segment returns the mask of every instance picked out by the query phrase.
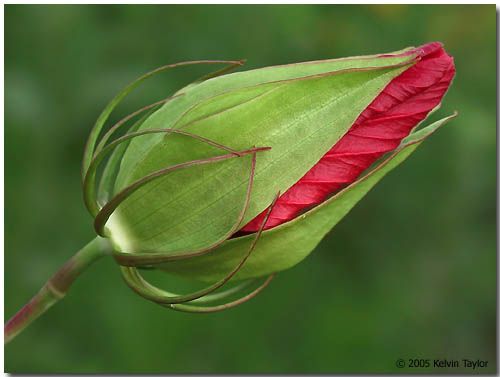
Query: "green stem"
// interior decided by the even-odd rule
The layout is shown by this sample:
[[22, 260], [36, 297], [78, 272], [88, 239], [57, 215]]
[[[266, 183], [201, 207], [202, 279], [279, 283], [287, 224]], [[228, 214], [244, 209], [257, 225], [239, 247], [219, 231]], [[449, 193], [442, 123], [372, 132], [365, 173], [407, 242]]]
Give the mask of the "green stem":
[[37, 318], [47, 311], [51, 306], [63, 298], [76, 278], [95, 261], [101, 257], [109, 253], [111, 247], [108, 241], [102, 237], [97, 237], [81, 249], [71, 258], [50, 278], [36, 295], [25, 305], [5, 324], [4, 331], [4, 341], [6, 345], [10, 341], [27, 327]]

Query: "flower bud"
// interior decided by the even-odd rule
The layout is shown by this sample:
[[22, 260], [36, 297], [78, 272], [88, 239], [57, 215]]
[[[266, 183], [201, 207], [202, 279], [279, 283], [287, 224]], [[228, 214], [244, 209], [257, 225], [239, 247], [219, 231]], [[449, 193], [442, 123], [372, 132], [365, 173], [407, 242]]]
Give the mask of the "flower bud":
[[[86, 201], [95, 218], [96, 230], [113, 241], [117, 261], [124, 266], [127, 282], [142, 295], [155, 300], [155, 290], [149, 288], [133, 267], [152, 266], [173, 273], [208, 282], [222, 282], [260, 277], [291, 267], [308, 255], [331, 228], [388, 172], [400, 163], [432, 132], [452, 117], [446, 118], [414, 133], [415, 127], [438, 107], [454, 75], [453, 61], [438, 43], [431, 43], [417, 48], [409, 48], [395, 53], [302, 63], [271, 67], [213, 77], [187, 86], [163, 104], [161, 108], [144, 117], [123, 136], [106, 146], [107, 135], [97, 148], [93, 148], [100, 126], [92, 133], [84, 164]], [[104, 154], [112, 151], [99, 187], [99, 200], [94, 192], [95, 172]], [[391, 153], [377, 167], [367, 172], [372, 165], [387, 153]], [[98, 125], [107, 117], [106, 111]]]

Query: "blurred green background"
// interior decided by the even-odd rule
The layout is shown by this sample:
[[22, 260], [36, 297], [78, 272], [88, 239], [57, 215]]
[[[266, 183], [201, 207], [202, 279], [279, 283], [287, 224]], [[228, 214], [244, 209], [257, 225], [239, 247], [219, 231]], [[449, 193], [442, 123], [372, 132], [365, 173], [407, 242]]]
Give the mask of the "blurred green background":
[[[455, 59], [457, 71], [455, 82], [434, 120], [458, 110], [461, 116], [429, 139], [409, 160], [383, 180], [329, 235], [309, 258], [294, 268], [279, 274], [270, 287], [254, 300], [235, 309], [213, 315], [192, 315], [165, 310], [136, 296], [122, 281], [116, 264], [109, 258], [98, 263], [77, 281], [68, 296], [11, 343], [5, 350], [5, 371], [27, 373], [156, 372], [281, 373], [388, 372], [459, 372], [455, 369], [396, 369], [397, 358], [484, 359], [490, 363], [482, 372], [496, 372], [496, 6], [63, 6], [7, 5], [5, 13], [5, 317], [11, 317], [70, 255], [94, 236], [90, 218], [83, 205], [80, 184], [80, 165], [85, 139], [100, 110], [117, 91], [141, 73], [161, 65], [184, 60], [248, 58], [247, 68], [301, 61], [384, 52], [435, 40], [442, 41]], [[154, 80], [123, 104], [114, 119], [166, 95], [200, 75], [201, 69], [183, 69]]]

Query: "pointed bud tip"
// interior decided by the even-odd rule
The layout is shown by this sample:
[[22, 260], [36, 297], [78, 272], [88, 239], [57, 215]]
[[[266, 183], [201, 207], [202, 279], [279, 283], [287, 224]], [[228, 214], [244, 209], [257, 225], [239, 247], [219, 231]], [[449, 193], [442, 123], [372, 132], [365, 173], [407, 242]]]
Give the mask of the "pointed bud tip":
[[417, 53], [422, 57], [429, 55], [439, 50], [443, 50], [443, 46], [445, 46], [440, 42], [430, 42], [416, 48]]

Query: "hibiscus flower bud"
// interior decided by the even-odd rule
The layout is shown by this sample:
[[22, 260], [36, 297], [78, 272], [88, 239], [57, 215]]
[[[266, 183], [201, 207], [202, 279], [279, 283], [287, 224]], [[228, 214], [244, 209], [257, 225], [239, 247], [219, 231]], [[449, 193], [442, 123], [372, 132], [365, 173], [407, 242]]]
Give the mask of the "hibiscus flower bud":
[[[4, 337], [7, 343], [65, 295], [74, 280], [98, 258], [111, 252], [119, 264], [126, 283], [142, 297], [169, 308], [191, 312], [211, 312], [226, 309], [247, 301], [263, 289], [277, 272], [293, 266], [306, 257], [320, 241], [383, 176], [401, 163], [431, 134], [455, 114], [416, 131], [416, 127], [433, 111], [437, 109], [455, 74], [453, 60], [438, 42], [387, 54], [285, 65], [223, 75], [229, 69], [241, 65], [242, 61], [201, 61], [180, 63], [162, 67], [143, 76], [128, 86], [111, 101], [98, 119], [89, 137], [83, 159], [82, 175], [85, 203], [94, 220], [94, 226], [99, 236], [81, 249], [58, 270], [32, 299], [5, 324]], [[183, 65], [225, 63], [227, 67], [184, 88], [173, 96], [143, 108], [119, 121], [97, 141], [107, 119], [119, 102], [145, 79], [165, 70]], [[173, 294], [150, 284], [140, 273], [140, 268], [154, 268], [210, 283], [206, 288], [187, 294]], [[123, 135], [110, 141], [114, 133], [139, 114], [144, 114]], [[238, 282], [234, 287], [218, 291], [230, 280]], [[107, 161], [101, 173], [99, 168], [107, 156]]]
[[[437, 109], [453, 78], [455, 71], [453, 60], [439, 43], [430, 43], [423, 46], [386, 54], [293, 64], [209, 77], [188, 86], [170, 98], [142, 109], [151, 111], [134, 124], [125, 135], [107, 144], [110, 136], [132, 116], [115, 125], [97, 145], [98, 136], [107, 117], [115, 105], [141, 81], [165, 67], [144, 76], [117, 96], [100, 117], [89, 139], [83, 165], [85, 201], [95, 220], [96, 232], [110, 240], [126, 281], [136, 292], [153, 301], [179, 310], [208, 311], [223, 309], [226, 305], [204, 308], [182, 303], [196, 300], [210, 294], [231, 279], [235, 281], [264, 277], [295, 265], [310, 253], [325, 235], [383, 176], [406, 158], [432, 132], [452, 117], [445, 118], [419, 131], [413, 131], [433, 110]], [[138, 267], [152, 267], [213, 284], [190, 295], [176, 296], [150, 285], [139, 273]], [[111, 154], [97, 189], [96, 174], [100, 161]]]

